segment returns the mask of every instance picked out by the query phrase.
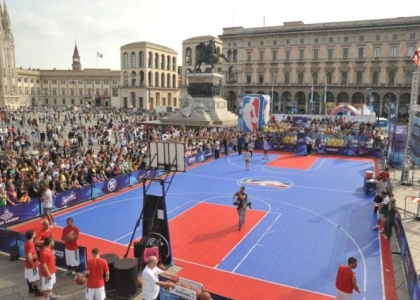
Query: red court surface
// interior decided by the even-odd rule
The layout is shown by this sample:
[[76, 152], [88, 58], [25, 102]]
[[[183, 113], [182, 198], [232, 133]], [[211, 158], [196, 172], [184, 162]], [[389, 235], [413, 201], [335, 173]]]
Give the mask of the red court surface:
[[267, 164], [268, 167], [278, 167], [282, 168], [299, 169], [307, 170], [308, 169], [315, 163], [318, 158], [319, 157], [313, 156], [297, 156], [296, 157], [294, 153], [281, 153], [281, 155]]
[[267, 212], [249, 209], [247, 210], [246, 221], [240, 233], [238, 233], [238, 217], [236, 209], [234, 206], [227, 208], [221, 205], [206, 203], [200, 203], [177, 217], [170, 221], [172, 248], [173, 256], [177, 258], [212, 267], [217, 266], [223, 259], [266, 214]]

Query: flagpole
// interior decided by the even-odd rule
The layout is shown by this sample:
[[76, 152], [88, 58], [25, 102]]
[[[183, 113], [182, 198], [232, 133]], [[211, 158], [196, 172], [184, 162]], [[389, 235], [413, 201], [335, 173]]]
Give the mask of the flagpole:
[[97, 61], [97, 70], [98, 68], [98, 51], [96, 56], [97, 60], [96, 58]]
[[311, 117], [313, 113], [313, 96], [314, 90], [313, 83], [313, 79], [312, 77], [311, 90], [311, 100], [310, 98], [311, 106]]
[[324, 103], [325, 115], [327, 115], [327, 109], [326, 105], [327, 95], [327, 76], [325, 76], [325, 83], [324, 98]]

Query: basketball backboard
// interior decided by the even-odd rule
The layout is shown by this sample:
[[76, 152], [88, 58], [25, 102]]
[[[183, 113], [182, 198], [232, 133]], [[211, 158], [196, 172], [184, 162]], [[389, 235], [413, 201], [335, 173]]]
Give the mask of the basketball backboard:
[[182, 143], [153, 142], [152, 142], [150, 145], [151, 167], [162, 170], [171, 171], [185, 172], [185, 145]]

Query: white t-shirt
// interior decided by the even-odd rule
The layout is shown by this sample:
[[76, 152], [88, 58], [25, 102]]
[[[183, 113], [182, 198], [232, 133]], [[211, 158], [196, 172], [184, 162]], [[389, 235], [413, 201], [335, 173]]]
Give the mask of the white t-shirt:
[[52, 206], [52, 193], [50, 189], [47, 189], [43, 194], [42, 196], [43, 200], [43, 207], [46, 208], [51, 208]]
[[158, 276], [163, 271], [156, 267], [155, 266], [152, 270], [147, 266], [143, 269], [142, 276], [143, 283], [142, 290], [142, 295], [143, 299], [148, 300], [154, 300], [158, 296], [160, 289], [158, 285], [155, 283], [159, 281]]
[[378, 180], [377, 186], [379, 193], [383, 191], [387, 192], [388, 182], [389, 181], [385, 181], [381, 180], [379, 182]]

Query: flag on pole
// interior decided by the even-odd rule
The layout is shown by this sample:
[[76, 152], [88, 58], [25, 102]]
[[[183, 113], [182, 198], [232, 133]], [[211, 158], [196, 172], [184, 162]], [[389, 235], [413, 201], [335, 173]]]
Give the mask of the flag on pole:
[[102, 54], [98, 52], [97, 53], [97, 57], [102, 58], [103, 58], [103, 54]]
[[312, 78], [311, 90], [311, 94], [310, 103], [313, 103], [313, 99], [314, 95], [313, 96], [314, 92], [313, 80]]
[[417, 66], [420, 66], [420, 46], [414, 53], [412, 57], [411, 58]]
[[327, 80], [325, 80], [324, 96], [324, 103], [326, 103], [327, 99]]

